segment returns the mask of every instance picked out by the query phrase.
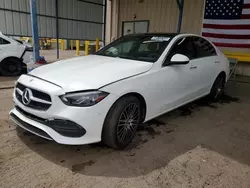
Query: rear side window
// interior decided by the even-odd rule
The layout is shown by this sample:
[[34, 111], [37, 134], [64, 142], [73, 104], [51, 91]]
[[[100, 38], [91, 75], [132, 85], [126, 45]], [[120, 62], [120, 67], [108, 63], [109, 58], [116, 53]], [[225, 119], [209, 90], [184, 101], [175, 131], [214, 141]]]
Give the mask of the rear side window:
[[0, 37], [0, 45], [9, 44], [10, 42]]
[[216, 55], [216, 51], [214, 47], [206, 40], [202, 38], [198, 37], [194, 37], [194, 40], [193, 38], [194, 45], [196, 49], [197, 54], [197, 58], [201, 58], [210, 56], [214, 56]]

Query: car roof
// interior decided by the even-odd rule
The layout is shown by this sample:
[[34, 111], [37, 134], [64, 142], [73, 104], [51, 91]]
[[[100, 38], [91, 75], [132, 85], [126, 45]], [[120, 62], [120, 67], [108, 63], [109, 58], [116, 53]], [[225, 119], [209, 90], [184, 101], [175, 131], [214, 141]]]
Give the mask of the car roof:
[[178, 33], [160, 33], [156, 32], [158, 33], [140, 33], [134, 34], [124, 35], [127, 36], [155, 36], [164, 37], [165, 36], [170, 37], [174, 37], [180, 34]]

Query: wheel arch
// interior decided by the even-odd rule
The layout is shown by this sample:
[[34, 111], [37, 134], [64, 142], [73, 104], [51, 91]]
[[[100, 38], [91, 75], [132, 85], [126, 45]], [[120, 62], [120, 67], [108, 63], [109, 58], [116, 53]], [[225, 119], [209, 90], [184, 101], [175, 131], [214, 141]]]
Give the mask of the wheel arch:
[[122, 95], [118, 98], [117, 98], [110, 108], [105, 118], [105, 120], [109, 112], [116, 103], [121, 99], [126, 97], [133, 96], [137, 98], [142, 106], [142, 107], [141, 111], [142, 109], [141, 123], [144, 122], [146, 116], [147, 110], [147, 104], [145, 99], [140, 93], [136, 92], [130, 92]]
[[224, 79], [225, 82], [226, 80], [226, 72], [225, 71], [221, 71], [217, 77], [223, 77]]
[[9, 59], [14, 59], [20, 61], [22, 68], [22, 72], [25, 73], [27, 72], [27, 67], [26, 69], [27, 66], [22, 60], [20, 57], [14, 56], [6, 56], [8, 57], [3, 57], [5, 58], [1, 59], [0, 64], [0, 70], [1, 68], [1, 64], [5, 61]]
[[145, 98], [140, 94], [136, 92], [129, 92], [131, 93], [127, 93], [123, 95], [119, 98], [117, 99], [119, 100], [121, 98], [129, 96], [135, 96], [139, 101], [142, 106], [142, 107], [141, 111], [142, 109], [141, 123], [144, 122], [146, 116], [147, 110], [147, 104]]
[[224, 82], [226, 82], [226, 72], [225, 71], [221, 71], [217, 76], [215, 79], [214, 77], [214, 80], [211, 86], [210, 91], [212, 88], [214, 83], [218, 77], [222, 77], [224, 78]]
[[23, 63], [21, 59], [21, 58], [14, 56], [7, 56], [9, 57], [4, 57], [0, 62], [1, 63], [9, 59], [16, 59], [20, 61], [22, 63]]

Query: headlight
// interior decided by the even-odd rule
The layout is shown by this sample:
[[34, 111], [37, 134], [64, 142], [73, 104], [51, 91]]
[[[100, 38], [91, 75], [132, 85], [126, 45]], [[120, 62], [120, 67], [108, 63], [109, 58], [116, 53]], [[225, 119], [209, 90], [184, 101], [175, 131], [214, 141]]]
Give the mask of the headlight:
[[109, 93], [104, 92], [100, 91], [92, 91], [90, 92], [86, 92], [72, 93], [61, 96], [60, 97], [64, 104], [65, 103], [67, 105], [72, 106], [85, 107], [92, 106], [98, 103], [106, 97]]

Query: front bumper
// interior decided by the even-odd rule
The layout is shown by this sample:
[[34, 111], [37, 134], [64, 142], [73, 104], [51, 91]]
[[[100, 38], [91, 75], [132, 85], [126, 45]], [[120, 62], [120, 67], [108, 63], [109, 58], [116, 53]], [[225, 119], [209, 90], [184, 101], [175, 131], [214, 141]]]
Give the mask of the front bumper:
[[[108, 111], [116, 99], [116, 97], [111, 94], [102, 101], [94, 106], [88, 107], [73, 107], [65, 105], [58, 96], [64, 94], [63, 89], [58, 86], [52, 84], [48, 82], [33, 77], [27, 76], [23, 76], [17, 81], [25, 85], [29, 85], [29, 88], [38, 89], [37, 86], [39, 86], [39, 90], [48, 92], [51, 96], [52, 104], [47, 110], [40, 110], [36, 109], [26, 106], [17, 99], [14, 92], [13, 96], [14, 98], [14, 102], [16, 107], [10, 111], [10, 116], [13, 121], [22, 128], [39, 136], [56, 142], [61, 144], [74, 145], [90, 144], [91, 143], [100, 142], [103, 124]], [[29, 80], [32, 78], [32, 81]]]
[[33, 48], [26, 48], [20, 58], [23, 63], [26, 64], [31, 63], [33, 58]]
[[26, 122], [21, 119], [16, 115], [12, 112], [11, 111], [10, 116], [11, 120], [20, 127], [36, 135], [49, 140], [53, 140], [47, 133], [40, 129]]
[[[30, 119], [40, 123], [47, 127], [49, 127], [58, 133], [63, 136], [68, 137], [76, 138], [81, 137], [85, 135], [86, 131], [84, 128], [77, 124], [71, 121], [61, 119], [49, 120], [43, 119], [35, 116], [26, 112], [20, 108], [16, 106], [15, 109], [17, 111], [24, 116], [28, 117]], [[16, 115], [12, 112], [10, 115], [11, 119], [17, 124], [23, 128], [35, 134], [48, 139], [51, 139], [51, 137], [44, 132], [45, 133], [40, 132], [42, 131], [33, 126], [23, 121]]]

